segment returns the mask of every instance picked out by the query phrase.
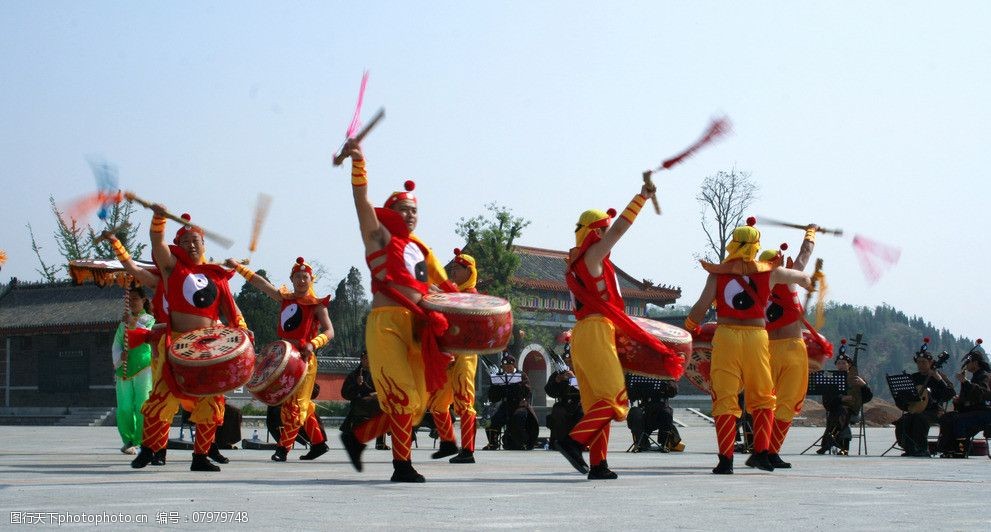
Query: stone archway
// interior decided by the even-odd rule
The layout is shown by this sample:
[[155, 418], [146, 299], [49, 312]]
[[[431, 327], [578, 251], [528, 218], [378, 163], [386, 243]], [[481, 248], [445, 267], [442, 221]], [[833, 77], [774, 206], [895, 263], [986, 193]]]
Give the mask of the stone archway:
[[544, 386], [548, 380], [550, 361], [550, 356], [546, 349], [539, 344], [533, 343], [525, 346], [521, 351], [518, 362], [518, 368], [528, 376], [532, 392], [532, 399], [531, 404], [538, 412], [548, 406]]

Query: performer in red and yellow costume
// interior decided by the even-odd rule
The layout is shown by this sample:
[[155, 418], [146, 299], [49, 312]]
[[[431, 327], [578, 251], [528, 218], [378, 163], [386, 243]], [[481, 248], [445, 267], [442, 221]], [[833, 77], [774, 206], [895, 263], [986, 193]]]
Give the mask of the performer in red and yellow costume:
[[[430, 411], [441, 441], [438, 451], [432, 454], [433, 459], [454, 455], [450, 460], [451, 463], [475, 463], [474, 455], [476, 430], [475, 385], [477, 362], [477, 354], [463, 354], [456, 356], [447, 370], [447, 380], [444, 386], [432, 395], [430, 402]], [[460, 292], [476, 293], [477, 271], [475, 258], [455, 248], [455, 257], [445, 268], [448, 277], [457, 287]], [[457, 446], [450, 409], [452, 403], [461, 423], [461, 451]]]
[[327, 308], [331, 296], [318, 298], [313, 290], [313, 267], [306, 263], [303, 257], [298, 257], [292, 267], [290, 278], [293, 290], [277, 289], [267, 280], [233, 259], [227, 259], [226, 265], [233, 268], [251, 284], [281, 305], [277, 333], [278, 337], [293, 344], [307, 363], [307, 371], [295, 394], [282, 404], [280, 414], [282, 423], [278, 446], [271, 459], [278, 462], [285, 462], [289, 451], [296, 439], [300, 428], [304, 429], [311, 445], [307, 454], [300, 456], [300, 460], [312, 460], [326, 453], [329, 449], [315, 412], [316, 407], [311, 398], [317, 375], [318, 363], [315, 352], [334, 338], [334, 332]]
[[773, 470], [769, 457], [773, 413], [775, 406], [774, 386], [771, 375], [769, 348], [764, 313], [773, 285], [795, 283], [811, 289], [810, 277], [800, 272], [780, 267], [780, 256], [776, 254], [772, 261], [756, 261], [760, 245], [760, 232], [754, 227], [756, 220], [752, 217], [747, 220], [748, 225], [735, 228], [726, 249], [726, 257], [719, 265], [701, 261], [702, 266], [709, 274], [702, 294], [686, 319], [685, 328], [696, 332], [706, 312], [715, 299], [718, 326], [712, 341], [711, 374], [713, 406], [719, 453], [719, 463], [712, 473], [730, 475], [733, 471], [733, 453], [737, 420], [742, 414], [738, 400], [739, 390], [744, 389], [746, 407], [754, 419], [754, 453], [746, 464], [769, 472]]
[[[573, 330], [571, 345], [572, 360], [579, 385], [584, 415], [568, 436], [557, 441], [557, 448], [579, 472], [588, 473], [588, 479], [614, 479], [618, 476], [609, 469], [606, 459], [611, 421], [625, 421], [629, 406], [623, 371], [618, 358], [615, 337], [618, 329], [650, 345], [663, 356], [672, 376], [676, 379], [681, 376], [683, 359], [640, 328], [625, 313], [625, 305], [618, 285], [615, 269], [610, 260], [611, 249], [631, 226], [643, 206], [653, 195], [653, 188], [645, 185], [611, 226], [610, 219], [616, 211], [586, 210], [579, 218], [575, 232], [576, 246], [570, 250], [566, 280], [574, 297], [576, 324]], [[591, 469], [583, 460], [582, 449], [589, 446]]]
[[[355, 469], [362, 470], [361, 455], [367, 442], [386, 432], [391, 432], [394, 472], [390, 480], [397, 482], [424, 482], [424, 477], [413, 468], [411, 460], [412, 429], [424, 413], [429, 395], [442, 387], [446, 379], [445, 371], [452, 358], [439, 352], [436, 339], [447, 329], [446, 319], [438, 313], [426, 311], [417, 305], [433, 284], [453, 293], [458, 289], [447, 278], [442, 266], [428, 247], [413, 234], [418, 218], [416, 197], [411, 193], [415, 186], [410, 180], [406, 182], [406, 191], [394, 192], [381, 208], [374, 208], [368, 200], [365, 164], [360, 147], [350, 140], [343, 150], [352, 160], [352, 189], [368, 266], [371, 272], [373, 298], [366, 324], [366, 344], [372, 376], [383, 413], [342, 434], [342, 440]], [[414, 331], [414, 318], [419, 323]]]
[[[801, 412], [808, 387], [808, 354], [803, 334], [804, 310], [798, 298], [799, 294], [795, 285], [775, 284], [772, 289], [765, 312], [766, 326], [769, 339], [770, 366], [776, 401], [768, 458], [773, 468], [790, 468], [791, 464], [783, 461], [779, 454], [794, 416]], [[797, 271], [804, 271], [814, 249], [817, 226], [810, 223], [798, 254], [793, 262], [789, 259], [787, 267]], [[772, 261], [780, 254], [774, 250], [764, 250], [759, 257], [759, 261]], [[787, 245], [782, 243], [781, 250], [787, 250]], [[823, 338], [813, 331], [814, 335], [824, 342]], [[831, 344], [825, 352], [832, 352]]]
[[[172, 245], [166, 245], [164, 233], [166, 222], [164, 206], [152, 205], [154, 215], [150, 229], [153, 259], [161, 273], [164, 296], [164, 321], [168, 326], [158, 345], [158, 355], [153, 362], [153, 374], [158, 376], [153, 385], [152, 393], [142, 410], [146, 423], [141, 451], [131, 466], [139, 469], [152, 461], [155, 449], [150, 444], [164, 448], [167, 441], [167, 430], [176, 411], [179, 400], [184, 398], [176, 386], [166, 359], [172, 339], [191, 331], [220, 324], [222, 316], [231, 326], [247, 328], [230, 291], [228, 282], [234, 273], [218, 265], [206, 263], [202, 230], [194, 226], [183, 226], [177, 232]], [[190, 421], [196, 425], [191, 471], [220, 471], [219, 467], [211, 463], [208, 458], [220, 463], [227, 463], [227, 459], [220, 454], [214, 442], [218, 425], [222, 423], [224, 411], [224, 396], [217, 396], [192, 398]], [[189, 215], [183, 215], [184, 220], [189, 220]]]

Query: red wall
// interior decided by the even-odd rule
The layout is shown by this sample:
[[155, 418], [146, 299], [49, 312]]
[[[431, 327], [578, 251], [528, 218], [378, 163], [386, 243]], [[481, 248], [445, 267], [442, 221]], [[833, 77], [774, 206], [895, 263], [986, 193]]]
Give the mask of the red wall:
[[324, 401], [342, 401], [344, 400], [341, 394], [341, 389], [346, 375], [327, 373], [317, 373], [316, 383], [320, 386], [320, 391], [317, 400]]

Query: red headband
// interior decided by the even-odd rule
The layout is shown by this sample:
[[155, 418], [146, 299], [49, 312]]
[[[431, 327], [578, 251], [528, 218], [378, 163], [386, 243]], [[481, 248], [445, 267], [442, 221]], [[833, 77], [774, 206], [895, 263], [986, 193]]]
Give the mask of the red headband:
[[311, 266], [306, 263], [303, 257], [297, 257], [296, 261], [291, 270], [291, 275], [292, 275], [300, 271], [303, 271], [313, 276], [313, 271]]
[[200, 227], [189, 224], [191, 218], [188, 213], [184, 213], [181, 217], [187, 224], [179, 228], [174, 238], [174, 244], [178, 246], [180, 238], [189, 231], [192, 231], [198, 234], [202, 237], [204, 236], [203, 230]]
[[398, 202], [404, 200], [410, 200], [416, 203], [416, 198], [412, 192], [415, 188], [415, 182], [411, 180], [407, 180], [404, 184], [405, 192], [400, 191], [392, 193], [387, 200], [384, 205], [385, 208], [390, 209]]

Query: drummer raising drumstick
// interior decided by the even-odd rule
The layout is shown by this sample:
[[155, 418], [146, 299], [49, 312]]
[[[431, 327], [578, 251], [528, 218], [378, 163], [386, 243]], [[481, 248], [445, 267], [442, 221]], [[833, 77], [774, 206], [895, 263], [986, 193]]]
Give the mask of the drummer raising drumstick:
[[289, 451], [296, 439], [301, 426], [305, 431], [311, 444], [308, 454], [300, 456], [300, 460], [313, 460], [327, 452], [329, 448], [315, 412], [315, 405], [311, 398], [316, 379], [318, 364], [314, 352], [327, 344], [334, 338], [334, 332], [327, 308], [330, 301], [330, 295], [318, 299], [313, 288], [313, 269], [302, 257], [298, 257], [292, 267], [290, 278], [294, 290], [278, 289], [265, 279], [234, 259], [228, 258], [225, 263], [229, 267], [234, 268], [245, 280], [281, 305], [277, 333], [278, 337], [291, 343], [299, 350], [303, 360], [307, 362], [307, 369], [302, 382], [295, 393], [282, 404], [280, 414], [282, 423], [278, 446], [271, 459], [278, 462], [285, 462]]
[[[154, 215], [150, 229], [153, 258], [165, 282], [164, 293], [168, 311], [167, 332], [160, 341], [159, 353], [167, 353], [173, 339], [191, 331], [220, 324], [222, 318], [232, 327], [248, 329], [232, 296], [228, 282], [235, 273], [215, 264], [206, 264], [203, 231], [196, 226], [186, 225], [179, 228], [171, 246], [165, 242], [166, 209], [156, 203], [152, 208]], [[222, 423], [224, 412], [224, 396], [196, 397], [190, 419], [196, 426], [191, 471], [220, 471], [219, 467], [209, 462], [208, 457], [220, 463], [229, 461], [219, 453], [214, 442], [218, 425]], [[167, 377], [162, 383], [157, 383], [146, 404], [146, 411], [167, 414], [169, 419], [156, 416], [159, 422], [171, 422], [172, 403], [176, 400], [174, 394], [160, 388], [169, 386]], [[143, 446], [132, 466], [136, 468], [144, 467], [154, 458], [151, 450]], [[187, 213], [181, 217], [188, 222], [190, 218]], [[168, 372], [168, 364], [163, 364], [163, 372]]]
[[699, 323], [714, 300], [716, 304], [717, 326], [712, 342], [711, 378], [713, 406], [720, 460], [713, 474], [733, 474], [733, 449], [736, 431], [736, 422], [742, 413], [738, 401], [738, 390], [744, 389], [747, 410], [752, 413], [754, 422], [754, 455], [748, 464], [766, 471], [773, 471], [769, 456], [773, 411], [775, 407], [774, 385], [771, 378], [770, 357], [764, 312], [773, 285], [793, 283], [811, 289], [811, 278], [804, 273], [780, 267], [781, 257], [776, 254], [772, 261], [756, 261], [760, 245], [760, 232], [754, 227], [757, 219], [750, 217], [746, 226], [734, 228], [731, 241], [726, 246], [727, 256], [720, 264], [700, 263], [709, 274], [703, 292], [686, 319], [685, 328], [694, 333], [700, 328]]
[[[631, 226], [645, 203], [654, 196], [654, 188], [645, 183], [615, 222], [610, 225], [610, 219], [615, 217], [615, 211], [587, 210], [580, 215], [575, 230], [575, 246], [569, 253], [566, 281], [574, 297], [574, 311], [577, 321], [572, 334], [572, 359], [581, 394], [581, 402], [585, 414], [567, 436], [557, 440], [558, 449], [579, 472], [588, 473], [588, 479], [616, 479], [617, 475], [609, 469], [606, 459], [610, 424], [614, 419], [622, 421], [626, 418], [629, 406], [623, 372], [619, 362], [615, 340], [617, 329], [650, 346], [661, 355], [670, 374], [676, 379], [681, 376], [683, 359], [635, 324], [625, 313], [625, 307], [618, 285], [614, 267], [610, 260], [611, 249]], [[590, 449], [590, 470], [582, 456], [582, 451], [587, 445]]]
[[[411, 461], [412, 429], [424, 413], [429, 395], [441, 387], [446, 379], [445, 372], [450, 359], [437, 350], [435, 338], [447, 328], [440, 314], [428, 314], [417, 305], [433, 284], [449, 292], [457, 292], [457, 287], [449, 281], [440, 263], [428, 247], [413, 234], [418, 222], [417, 200], [412, 192], [416, 184], [406, 181], [405, 191], [392, 192], [382, 208], [374, 208], [368, 198], [365, 162], [359, 145], [352, 138], [341, 151], [352, 159], [352, 190], [367, 262], [371, 272], [373, 298], [366, 324], [366, 344], [371, 372], [383, 412], [342, 435], [342, 441], [355, 468], [362, 470], [361, 454], [367, 442], [386, 432], [391, 432], [394, 472], [390, 480], [397, 482], [424, 482], [424, 477], [413, 468]], [[414, 335], [414, 317], [424, 319], [426, 326]]]
[[[800, 302], [797, 287], [791, 284], [775, 284], [772, 289], [768, 304], [765, 310], [766, 328], [768, 332], [771, 376], [776, 399], [768, 458], [773, 468], [790, 468], [791, 464], [783, 461], [779, 454], [794, 416], [800, 413], [807, 392], [809, 367], [808, 354], [803, 335], [804, 310]], [[814, 250], [817, 225], [808, 224], [799, 252], [793, 262], [789, 258], [787, 268], [803, 272]], [[761, 253], [759, 261], [772, 261], [778, 256], [778, 251], [769, 249]], [[787, 250], [787, 245], [782, 243], [781, 250]], [[748, 466], [754, 461], [748, 459]], [[826, 352], [832, 352], [831, 346]]]

